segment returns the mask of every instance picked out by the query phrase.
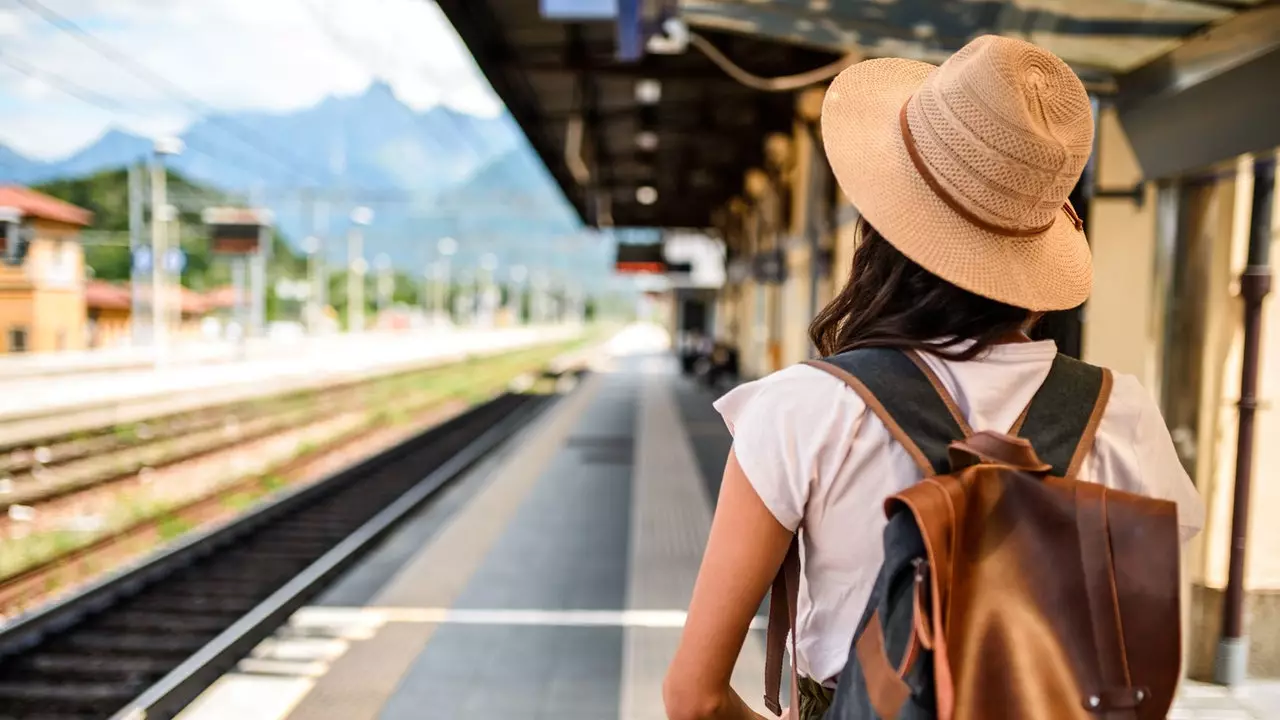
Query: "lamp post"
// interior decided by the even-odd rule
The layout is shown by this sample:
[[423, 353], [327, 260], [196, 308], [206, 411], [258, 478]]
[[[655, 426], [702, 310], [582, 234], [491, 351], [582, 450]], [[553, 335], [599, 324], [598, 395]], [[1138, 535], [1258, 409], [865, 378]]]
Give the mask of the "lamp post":
[[394, 278], [391, 273], [392, 269], [391, 258], [385, 253], [380, 253], [375, 259], [374, 265], [377, 271], [376, 286], [376, 307], [380, 317], [391, 303], [394, 295]]
[[176, 156], [183, 151], [183, 143], [178, 138], [158, 138], [154, 143], [151, 161], [152, 189], [152, 290], [151, 317], [156, 366], [162, 365], [165, 361], [168, 348], [167, 276], [166, 259], [168, 252], [167, 223], [173, 213], [167, 202], [166, 172], [165, 161], [166, 156]]
[[522, 325], [523, 295], [523, 284], [529, 271], [522, 265], [516, 265], [509, 268], [511, 283], [508, 301], [509, 309], [514, 325]]
[[481, 310], [481, 326], [492, 327], [497, 303], [494, 296], [496, 287], [494, 281], [494, 273], [498, 266], [499, 261], [496, 255], [492, 253], [486, 253], [480, 259], [481, 276], [477, 285]]
[[362, 229], [370, 225], [373, 219], [373, 211], [364, 206], [353, 209], [350, 218], [352, 225], [348, 238], [348, 257], [349, 263], [347, 283], [348, 321], [348, 332], [363, 332], [365, 316], [364, 299], [364, 283], [368, 265], [363, 256], [363, 233]]
[[444, 237], [437, 243], [437, 250], [439, 255], [436, 291], [435, 311], [440, 314], [442, 320], [449, 315], [447, 305], [448, 292], [451, 280], [451, 257], [458, 251], [458, 243], [453, 237]]
[[321, 282], [319, 270], [319, 260], [320, 242], [319, 238], [313, 235], [304, 239], [302, 245], [307, 257], [307, 268], [309, 292], [307, 298], [306, 309], [306, 322], [309, 330], [313, 335], [319, 331], [321, 312]]

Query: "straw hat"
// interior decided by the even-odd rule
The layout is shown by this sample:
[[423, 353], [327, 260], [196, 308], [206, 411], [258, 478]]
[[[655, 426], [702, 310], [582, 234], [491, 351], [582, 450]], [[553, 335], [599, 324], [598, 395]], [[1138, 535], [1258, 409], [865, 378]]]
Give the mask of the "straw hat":
[[1079, 217], [1067, 201], [1091, 153], [1094, 129], [1091, 102], [1082, 84], [1066, 64], [1049, 52], [1017, 39], [983, 35], [938, 66], [904, 59], [871, 59], [846, 68], [830, 86], [823, 103], [822, 132], [828, 158], [841, 187], [869, 223], [906, 256], [934, 274], [966, 290], [1004, 303], [1036, 311], [1068, 309], [1084, 303], [1092, 286], [1091, 256]]

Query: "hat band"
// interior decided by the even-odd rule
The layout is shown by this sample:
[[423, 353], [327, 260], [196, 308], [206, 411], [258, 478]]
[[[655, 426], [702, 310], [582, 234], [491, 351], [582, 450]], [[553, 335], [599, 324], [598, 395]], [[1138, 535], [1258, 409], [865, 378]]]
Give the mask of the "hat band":
[[[900, 109], [900, 123], [902, 136], [910, 159], [922, 178], [934, 193], [949, 207], [968, 222], [981, 229], [991, 233], [1009, 237], [1032, 237], [1045, 233], [1053, 227], [1055, 220], [1051, 220], [1044, 225], [1036, 228], [1008, 228], [988, 221], [975, 214], [946, 190], [929, 169], [919, 152], [910, 129], [907, 114], [909, 99]], [[1063, 209], [1078, 232], [1083, 229], [1083, 223], [1068, 200], [1064, 202]]]

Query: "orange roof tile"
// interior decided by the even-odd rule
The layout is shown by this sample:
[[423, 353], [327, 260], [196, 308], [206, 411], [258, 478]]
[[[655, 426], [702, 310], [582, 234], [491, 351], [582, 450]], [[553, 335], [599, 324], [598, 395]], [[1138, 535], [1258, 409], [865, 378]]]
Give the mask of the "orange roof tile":
[[112, 309], [119, 310], [131, 308], [132, 300], [130, 288], [126, 285], [116, 285], [108, 282], [97, 280], [88, 280], [85, 284], [84, 293], [86, 307], [96, 309]]
[[0, 186], [0, 207], [13, 207], [19, 210], [26, 216], [78, 226], [88, 226], [93, 220], [92, 212], [28, 188], [14, 185]]

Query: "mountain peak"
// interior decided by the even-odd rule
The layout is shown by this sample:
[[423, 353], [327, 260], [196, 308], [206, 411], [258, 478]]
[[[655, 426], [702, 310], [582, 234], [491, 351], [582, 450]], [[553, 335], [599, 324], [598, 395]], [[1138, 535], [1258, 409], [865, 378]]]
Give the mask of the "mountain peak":
[[394, 98], [396, 97], [393, 89], [389, 82], [380, 78], [375, 78], [370, 83], [364, 93], [366, 97], [377, 97], [381, 96]]

